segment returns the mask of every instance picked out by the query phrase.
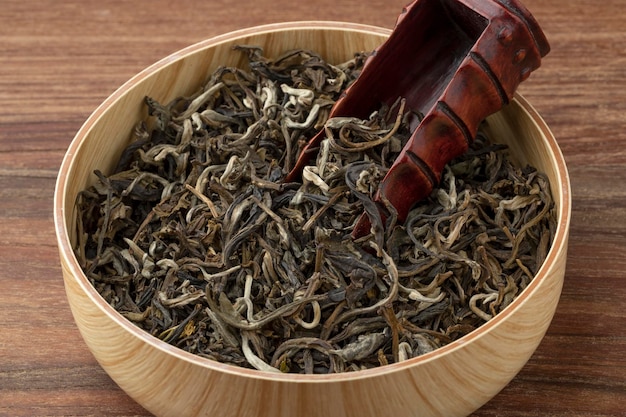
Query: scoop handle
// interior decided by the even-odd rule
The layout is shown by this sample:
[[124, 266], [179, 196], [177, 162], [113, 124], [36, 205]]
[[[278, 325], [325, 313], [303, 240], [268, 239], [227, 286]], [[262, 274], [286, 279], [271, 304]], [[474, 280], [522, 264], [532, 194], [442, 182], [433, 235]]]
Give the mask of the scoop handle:
[[[457, 3], [465, 8], [449, 7], [452, 11], [469, 10], [474, 13], [460, 14], [454, 18], [462, 27], [474, 27], [480, 24], [476, 19], [485, 19], [487, 23], [475, 44], [461, 60], [458, 68], [441, 94], [433, 103], [382, 181], [375, 198], [383, 221], [389, 215], [388, 204], [392, 205], [399, 220], [403, 221], [414, 204], [427, 197], [438, 184], [445, 165], [452, 160], [465, 152], [473, 141], [480, 123], [488, 116], [498, 111], [512, 99], [517, 88], [532, 72], [540, 66], [541, 60], [550, 50], [549, 44], [534, 18], [517, 0], [449, 0], [448, 4]], [[420, 3], [429, 0], [418, 0], [410, 4], [398, 20], [394, 33], [397, 39], [410, 39], [412, 28], [404, 23], [414, 21], [410, 14], [420, 11]], [[370, 228], [370, 220], [364, 213], [356, 223], [352, 236], [357, 238], [368, 233]], [[385, 43], [380, 48], [396, 48], [392, 43]]]

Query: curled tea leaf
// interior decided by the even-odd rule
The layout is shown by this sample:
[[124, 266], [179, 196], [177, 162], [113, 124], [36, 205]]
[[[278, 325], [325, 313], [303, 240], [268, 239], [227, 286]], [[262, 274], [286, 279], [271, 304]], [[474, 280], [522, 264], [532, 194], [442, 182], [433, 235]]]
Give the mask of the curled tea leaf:
[[[210, 359], [270, 372], [321, 373], [356, 371], [406, 360], [432, 351], [473, 331], [511, 304], [532, 279], [547, 256], [555, 231], [555, 213], [547, 178], [532, 167], [517, 167], [508, 160], [506, 147], [491, 142], [481, 131], [469, 151], [446, 166], [439, 189], [412, 209], [403, 225], [398, 223], [392, 206], [373, 202], [379, 184], [410, 135], [410, 124], [420, 119], [400, 98], [391, 106], [384, 105], [364, 120], [345, 117], [327, 119], [331, 106], [358, 74], [367, 55], [359, 53], [347, 62], [332, 66], [312, 51], [294, 50], [270, 60], [255, 46], [235, 47], [249, 59], [249, 69], [219, 67], [195, 93], [164, 104], [145, 98], [149, 117], [137, 124], [115, 170], [109, 175], [95, 171], [97, 182], [77, 196], [77, 256], [87, 277], [104, 299], [140, 328], [179, 348]], [[322, 128], [326, 134], [315, 162], [303, 170], [303, 182], [283, 183], [304, 144]], [[370, 234], [353, 242], [349, 234], [363, 211], [371, 217]], [[388, 211], [385, 225], [379, 210]]]

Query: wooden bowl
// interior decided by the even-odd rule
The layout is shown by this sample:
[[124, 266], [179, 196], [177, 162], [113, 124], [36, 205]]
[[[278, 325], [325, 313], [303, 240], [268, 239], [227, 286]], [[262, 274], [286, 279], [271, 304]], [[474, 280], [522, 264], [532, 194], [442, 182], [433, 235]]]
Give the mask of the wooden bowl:
[[159, 416], [325, 416], [462, 416], [471, 413], [497, 394], [522, 368], [543, 338], [553, 316], [561, 291], [565, 268], [571, 205], [569, 180], [564, 159], [550, 130], [529, 103], [519, 95], [510, 105], [488, 119], [494, 137], [507, 142], [519, 163], [530, 163], [548, 175], [558, 214], [558, 226], [554, 243], [537, 276], [510, 306], [482, 327], [445, 347], [407, 361], [370, 370], [341, 374], [312, 376], [269, 373], [222, 364], [190, 354], [167, 344], [136, 327], [106, 303], [88, 281], [74, 255], [76, 236], [76, 211], [74, 205], [78, 192], [95, 182], [94, 169], [109, 172], [119, 157], [136, 122], [145, 117], [143, 98], [148, 95], [162, 102], [190, 93], [200, 86], [208, 74], [219, 65], [244, 66], [246, 59], [230, 50], [236, 44], [261, 45], [269, 57], [292, 48], [305, 48], [319, 51], [329, 62], [339, 62], [350, 58], [355, 51], [370, 51], [384, 41], [390, 30], [356, 24], [323, 22], [299, 22], [264, 26], [238, 31], [204, 41], [173, 54], [136, 75], [108, 98], [88, 119], [71, 144], [60, 169], [55, 196], [54, 215], [66, 292], [76, 322], [87, 345], [103, 368], [119, 386], [147, 410]]

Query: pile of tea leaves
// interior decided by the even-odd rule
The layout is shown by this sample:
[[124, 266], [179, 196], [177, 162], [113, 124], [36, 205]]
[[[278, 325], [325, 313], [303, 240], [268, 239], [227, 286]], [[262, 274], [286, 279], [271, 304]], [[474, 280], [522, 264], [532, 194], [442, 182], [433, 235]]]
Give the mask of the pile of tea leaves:
[[[374, 228], [371, 234], [355, 241], [349, 236], [356, 221], [371, 201], [378, 185], [409, 136], [402, 99], [389, 108], [383, 107], [368, 119], [338, 118], [327, 120], [330, 108], [345, 88], [357, 77], [366, 55], [360, 54], [340, 65], [331, 65], [311, 51], [295, 50], [269, 60], [258, 47], [237, 47], [249, 60], [249, 69], [219, 67], [197, 93], [162, 104], [147, 96], [148, 117], [136, 127], [116, 169], [109, 175], [96, 171], [97, 182], [78, 196], [78, 243], [75, 252], [87, 277], [106, 301], [129, 320], [155, 337], [189, 352], [224, 363], [273, 372], [328, 373], [355, 371], [403, 361], [437, 349], [473, 331], [507, 307], [532, 280], [547, 254], [557, 225], [547, 178], [532, 167], [518, 168], [509, 161], [506, 147], [491, 143], [481, 131], [471, 149], [447, 166], [439, 188], [412, 210], [403, 225], [393, 220]], [[304, 169], [302, 183], [283, 183], [302, 147], [321, 128], [327, 132], [316, 161]]]

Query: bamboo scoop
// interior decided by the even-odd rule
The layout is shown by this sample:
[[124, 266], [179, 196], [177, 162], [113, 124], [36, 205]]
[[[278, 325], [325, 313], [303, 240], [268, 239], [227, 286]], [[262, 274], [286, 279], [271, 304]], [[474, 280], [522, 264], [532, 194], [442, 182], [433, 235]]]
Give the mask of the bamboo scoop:
[[[349, 116], [365, 119], [383, 103], [391, 105], [400, 97], [405, 97], [407, 108], [424, 116], [421, 122], [417, 119], [412, 122], [410, 139], [383, 179], [375, 198], [381, 218], [375, 220], [383, 225], [390, 214], [387, 204], [391, 204], [397, 213], [398, 221], [404, 221], [411, 207], [420, 200], [428, 196], [440, 180], [443, 168], [449, 161], [465, 152], [474, 139], [481, 121], [504, 106], [511, 100], [518, 85], [540, 66], [541, 59], [549, 52], [550, 47], [541, 29], [528, 10], [516, 0], [415, 0], [402, 11], [391, 35], [368, 59], [360, 75], [331, 109], [330, 117]], [[303, 168], [317, 153], [325, 134], [322, 129], [306, 145], [285, 181], [293, 181], [300, 177]], [[356, 223], [352, 236], [358, 238], [368, 233], [374, 220], [364, 213]]]

